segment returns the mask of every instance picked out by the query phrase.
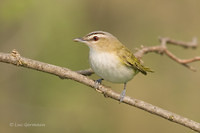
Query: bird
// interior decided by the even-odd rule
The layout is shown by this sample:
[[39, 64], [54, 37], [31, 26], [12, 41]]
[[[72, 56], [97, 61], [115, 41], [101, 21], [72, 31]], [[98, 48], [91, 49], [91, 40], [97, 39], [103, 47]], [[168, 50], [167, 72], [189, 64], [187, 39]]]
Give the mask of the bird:
[[94, 31], [82, 37], [74, 39], [75, 42], [79, 42], [84, 43], [89, 47], [89, 59], [90, 65], [92, 69], [97, 75], [101, 77], [100, 79], [96, 80], [96, 83], [101, 84], [102, 80], [104, 80], [115, 83], [123, 83], [124, 85], [123, 91], [122, 91], [120, 96], [119, 101], [122, 102], [125, 96], [126, 92], [126, 85], [128, 81], [129, 81], [136, 75], [140, 72], [145, 75], [147, 75], [147, 72], [153, 72], [150, 68], [143, 66], [138, 58], [136, 58], [132, 52], [124, 45], [113, 35], [110, 33], [103, 31]]

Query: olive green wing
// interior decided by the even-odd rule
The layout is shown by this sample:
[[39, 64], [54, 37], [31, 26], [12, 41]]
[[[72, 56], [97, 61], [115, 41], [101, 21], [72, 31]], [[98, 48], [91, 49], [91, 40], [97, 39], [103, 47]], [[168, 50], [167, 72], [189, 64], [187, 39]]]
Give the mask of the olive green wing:
[[119, 49], [118, 54], [121, 61], [121, 62], [125, 64], [126, 66], [131, 67], [136, 71], [138, 71], [138, 70], [145, 75], [148, 73], [146, 72], [152, 72], [154, 71], [150, 70], [150, 68], [145, 67], [140, 63], [139, 59], [138, 59], [125, 47], [121, 47], [123, 48]]

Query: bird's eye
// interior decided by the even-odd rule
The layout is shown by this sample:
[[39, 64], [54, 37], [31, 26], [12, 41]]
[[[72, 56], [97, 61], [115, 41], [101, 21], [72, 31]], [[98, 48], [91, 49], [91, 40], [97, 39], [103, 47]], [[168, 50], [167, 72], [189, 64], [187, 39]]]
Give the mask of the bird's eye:
[[98, 36], [94, 36], [93, 39], [94, 41], [98, 41], [99, 39], [99, 37]]

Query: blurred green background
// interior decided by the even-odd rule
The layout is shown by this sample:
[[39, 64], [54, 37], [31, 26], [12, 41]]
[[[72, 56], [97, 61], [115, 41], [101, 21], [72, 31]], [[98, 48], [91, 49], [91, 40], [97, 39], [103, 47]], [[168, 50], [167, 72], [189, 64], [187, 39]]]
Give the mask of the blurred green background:
[[[135, 48], [139, 48], [141, 45], [150, 46], [159, 44], [158, 37], [162, 36], [184, 41], [191, 41], [194, 36], [200, 39], [200, 0], [153, 0], [149, 1], [141, 0], [101, 0], [99, 1], [89, 0], [0, 0], [0, 52], [10, 52], [14, 49], [18, 50], [22, 56], [33, 59], [69, 68], [73, 70], [79, 70], [89, 68], [88, 57], [89, 48], [81, 43], [76, 43], [72, 41], [75, 37], [80, 37], [92, 31], [99, 30], [107, 31], [118, 37], [124, 44], [134, 52]], [[166, 133], [173, 132], [190, 133], [194, 132], [189, 129], [143, 111], [104, 97], [90, 88], [79, 83], [69, 80], [62, 80], [55, 76], [44, 73], [7, 64], [0, 63], [0, 132], [4, 133], [47, 132], [92, 133], [108, 133], [113, 132], [117, 133], [126, 132], [155, 133], [159, 132]], [[150, 67], [156, 72], [145, 76], [140, 74], [127, 84], [127, 95], [145, 101], [189, 118], [194, 120], [200, 122], [200, 62], [190, 64], [197, 68], [198, 72], [193, 72], [179, 64], [171, 60], [167, 57], [153, 53], [144, 56], [143, 60], [146, 66]], [[190, 58], [200, 54], [200, 48], [195, 50], [191, 49], [184, 49], [173, 45], [168, 48], [180, 58]], [[22, 124], [27, 123], [38, 123], [45, 124], [45, 127], [10, 127], [10, 123]], [[119, 84], [115, 84], [104, 81], [103, 83], [120, 93], [124, 85]], [[95, 75], [90, 78], [97, 79]]]

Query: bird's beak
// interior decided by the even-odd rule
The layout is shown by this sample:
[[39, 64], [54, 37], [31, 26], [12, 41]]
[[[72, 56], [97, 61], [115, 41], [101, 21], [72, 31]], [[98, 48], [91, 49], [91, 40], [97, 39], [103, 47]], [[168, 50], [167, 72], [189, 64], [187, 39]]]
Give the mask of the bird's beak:
[[76, 42], [82, 42], [86, 41], [82, 38], [77, 38], [73, 40]]

